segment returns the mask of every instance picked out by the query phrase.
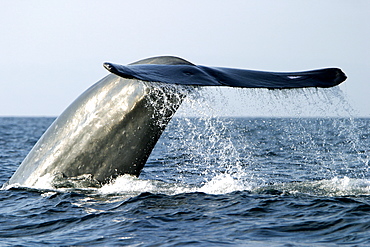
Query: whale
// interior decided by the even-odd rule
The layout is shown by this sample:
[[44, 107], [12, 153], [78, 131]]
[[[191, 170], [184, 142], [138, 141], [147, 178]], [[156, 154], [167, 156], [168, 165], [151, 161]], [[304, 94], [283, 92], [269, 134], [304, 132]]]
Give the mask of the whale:
[[143, 59], [127, 65], [122, 65], [106, 61], [103, 65], [110, 73], [89, 88], [67, 107], [59, 117], [54, 121], [37, 142], [12, 176], [3, 186], [15, 185], [23, 187], [37, 187], [46, 181], [50, 182], [56, 188], [70, 185], [64, 181], [76, 181], [80, 180], [89, 181], [89, 185], [98, 187], [110, 182], [119, 176], [127, 174], [135, 176], [139, 176], [155, 145], [171, 119], [187, 95], [192, 93], [199, 88], [211, 86], [249, 88], [287, 89], [311, 87], [325, 88], [337, 86], [348, 78], [340, 68], [327, 68], [298, 72], [270, 72], [242, 69], [196, 65], [182, 58], [171, 56], [160, 56]]

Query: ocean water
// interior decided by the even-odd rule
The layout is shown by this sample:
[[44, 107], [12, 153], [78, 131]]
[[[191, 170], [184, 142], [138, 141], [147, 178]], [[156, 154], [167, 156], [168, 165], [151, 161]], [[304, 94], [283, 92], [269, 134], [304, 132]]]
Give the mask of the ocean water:
[[[0, 246], [7, 246], [228, 246], [334, 246], [338, 245], [359, 246], [370, 246], [370, 176], [369, 167], [370, 145], [370, 119], [362, 118], [241, 118], [177, 117], [172, 120], [153, 151], [140, 177], [123, 176], [101, 188], [86, 188], [82, 186], [55, 189], [46, 184], [41, 188], [27, 188], [11, 187], [0, 190]], [[5, 183], [10, 177], [38, 139], [54, 119], [50, 118], [4, 118], [0, 119], [0, 184]]]

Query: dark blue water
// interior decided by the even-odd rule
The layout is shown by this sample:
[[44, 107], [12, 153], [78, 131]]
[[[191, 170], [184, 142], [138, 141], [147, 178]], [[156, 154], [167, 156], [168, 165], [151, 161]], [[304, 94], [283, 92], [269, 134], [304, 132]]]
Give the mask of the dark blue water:
[[[124, 176], [101, 188], [66, 188], [54, 189], [47, 183], [41, 188], [9, 188], [0, 191], [0, 246], [40, 246], [44, 245], [61, 246], [77, 245], [88, 246], [98, 245], [109, 246], [125, 245], [134, 246], [220, 246], [228, 245], [245, 246], [333, 246], [337, 245], [362, 246], [370, 245], [370, 178], [369, 167], [370, 145], [370, 119], [324, 118], [177, 118], [172, 121], [161, 138], [139, 178]], [[0, 118], [0, 184], [7, 181], [38, 139], [53, 120], [52, 118]]]

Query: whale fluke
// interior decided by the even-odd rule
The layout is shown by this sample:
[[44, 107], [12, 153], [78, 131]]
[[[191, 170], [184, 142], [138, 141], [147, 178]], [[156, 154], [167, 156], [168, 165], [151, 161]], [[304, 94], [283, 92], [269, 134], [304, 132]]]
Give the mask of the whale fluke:
[[216, 68], [197, 65], [180, 58], [169, 56], [147, 58], [126, 66], [109, 63], [103, 64], [111, 73], [89, 88], [72, 103], [54, 122], [35, 145], [14, 174], [4, 186], [11, 184], [17, 184], [28, 187], [36, 186], [45, 179], [50, 179], [55, 188], [60, 185], [59, 181], [89, 177], [93, 184], [102, 185], [123, 174], [139, 175], [161, 134], [187, 94], [191, 92], [194, 87], [203, 86], [228, 86], [233, 87], [283, 89], [288, 88], [315, 87], [333, 87], [346, 80], [346, 76], [340, 69], [334, 68], [292, 73], [266, 72], [226, 68]]
[[[346, 79], [345, 75], [339, 68], [330, 68], [299, 72], [269, 72], [229, 68], [213, 67], [208, 67], [199, 65], [195, 65], [185, 60], [181, 60], [185, 63], [172, 63], [150, 64], [135, 63], [127, 66], [110, 63], [104, 63], [104, 67], [112, 73], [124, 78], [129, 78], [152, 82], [160, 82], [170, 84], [188, 85], [197, 86], [223, 86], [247, 88], [292, 89], [290, 88], [320, 87], [324, 88], [336, 86]], [[170, 57], [159, 57], [158, 60], [161, 59], [171, 61]]]

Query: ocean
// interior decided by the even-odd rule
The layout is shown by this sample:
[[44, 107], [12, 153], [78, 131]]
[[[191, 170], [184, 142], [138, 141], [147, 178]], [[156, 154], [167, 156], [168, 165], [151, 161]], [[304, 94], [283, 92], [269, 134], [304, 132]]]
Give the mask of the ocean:
[[[30, 188], [10, 187], [0, 190], [0, 246], [230, 246], [370, 246], [370, 173], [369, 168], [370, 146], [370, 118], [348, 118], [326, 117], [317, 118], [249, 117], [176, 117], [170, 123], [157, 144], [139, 178], [128, 176], [123, 176], [100, 188], [92, 188], [80, 186], [56, 189], [47, 184], [41, 188]], [[0, 184], [6, 183], [32, 147], [54, 119], [37, 117], [1, 117], [0, 122]]]

